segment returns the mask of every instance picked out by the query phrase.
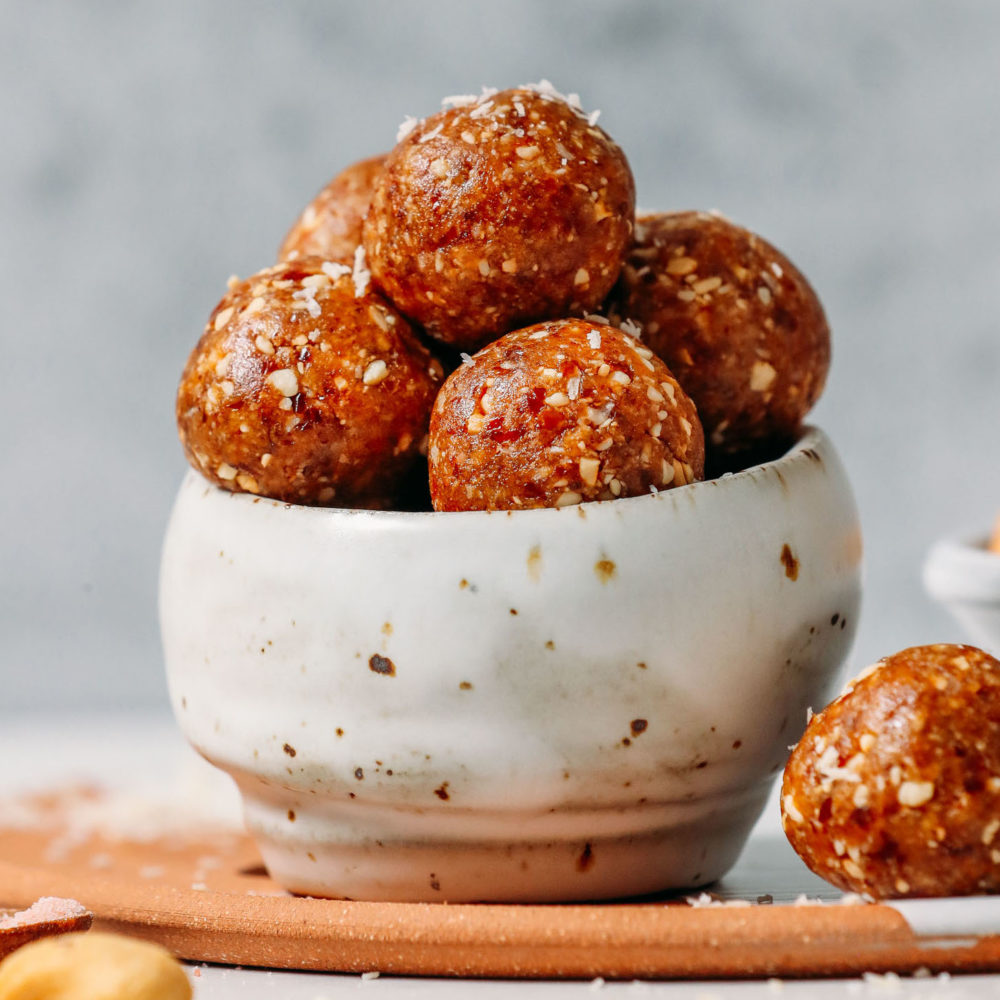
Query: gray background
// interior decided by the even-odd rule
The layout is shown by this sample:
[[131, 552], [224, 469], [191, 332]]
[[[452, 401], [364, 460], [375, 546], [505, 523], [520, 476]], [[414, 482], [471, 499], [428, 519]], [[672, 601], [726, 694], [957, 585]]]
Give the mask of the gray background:
[[53, 2], [0, 2], [0, 197], [2, 340], [0, 387], [0, 712], [75, 708], [166, 708], [155, 608], [158, 550], [174, 492], [185, 468], [173, 427], [173, 396], [179, 372], [230, 272], [246, 274], [269, 263], [288, 224], [328, 177], [355, 159], [389, 148], [403, 116], [432, 113], [443, 95], [546, 78], [577, 92], [631, 157], [642, 205], [650, 209], [717, 208], [783, 247], [810, 277], [825, 303], [835, 336], [833, 377], [813, 419], [832, 433], [855, 484], [867, 540], [867, 599], [851, 669], [906, 644], [963, 638], [959, 629], [922, 594], [918, 573], [926, 547], [942, 532], [984, 530], [1000, 506], [1000, 337], [997, 320], [1000, 261], [1000, 116], [997, 109], [1000, 5], [954, 2], [674, 2], [338, 3], [182, 2], [151, 4]]

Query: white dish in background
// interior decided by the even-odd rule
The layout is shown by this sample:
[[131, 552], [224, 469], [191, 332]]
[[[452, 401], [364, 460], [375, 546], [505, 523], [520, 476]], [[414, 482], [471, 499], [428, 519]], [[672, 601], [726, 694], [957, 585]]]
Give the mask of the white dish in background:
[[491, 513], [394, 513], [300, 507], [218, 490], [190, 472], [180, 489], [165, 542], [161, 576], [161, 620], [172, 704], [183, 733], [206, 758], [233, 775], [242, 795], [246, 820], [273, 877], [295, 892], [360, 899], [537, 901], [609, 898], [709, 883], [732, 866], [811, 707], [824, 705], [851, 643], [860, 602], [861, 539], [856, 507], [842, 466], [825, 434], [811, 428], [783, 458], [737, 474], [655, 495], [570, 508]]
[[930, 595], [943, 604], [976, 642], [993, 655], [1000, 655], [1000, 555], [987, 549], [985, 536], [944, 539], [931, 548], [924, 567], [924, 584]]

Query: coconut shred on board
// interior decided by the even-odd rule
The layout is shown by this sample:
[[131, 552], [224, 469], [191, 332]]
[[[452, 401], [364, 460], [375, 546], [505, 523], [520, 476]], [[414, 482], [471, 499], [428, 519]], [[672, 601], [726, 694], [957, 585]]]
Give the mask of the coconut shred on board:
[[59, 922], [87, 916], [89, 912], [82, 904], [72, 899], [56, 897], [42, 897], [26, 909], [9, 915], [0, 914], [0, 930], [11, 930], [46, 923]]

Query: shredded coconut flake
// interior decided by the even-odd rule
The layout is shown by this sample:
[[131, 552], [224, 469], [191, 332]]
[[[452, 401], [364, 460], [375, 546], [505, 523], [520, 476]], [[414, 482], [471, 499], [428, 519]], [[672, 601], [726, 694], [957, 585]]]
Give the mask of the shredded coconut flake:
[[444, 97], [441, 101], [441, 105], [443, 109], [455, 108], [467, 106], [474, 104], [477, 100], [477, 95], [469, 94], [453, 95]]
[[837, 905], [845, 905], [849, 906], [860, 905], [867, 905], [869, 901], [863, 896], [857, 893], [850, 892], [844, 894], [841, 899], [837, 902]]
[[421, 144], [432, 140], [442, 132], [444, 127], [444, 123], [440, 123], [437, 127], [421, 136], [418, 141]]
[[[321, 313], [321, 308], [315, 298], [317, 289], [315, 285], [311, 285], [294, 292], [292, 296], [293, 300], [301, 303], [308, 311], [312, 318], [317, 318]], [[273, 353], [273, 349], [269, 353]]]
[[750, 900], [741, 899], [723, 900], [715, 898], [706, 892], [702, 892], [697, 897], [693, 896], [685, 897], [685, 902], [689, 905], [695, 908], [714, 908], [719, 907], [742, 908], [753, 905]]
[[89, 911], [76, 900], [56, 897], [42, 897], [26, 909], [9, 915], [0, 915], [0, 930], [19, 928], [39, 924], [73, 919], [86, 916]]
[[344, 276], [351, 274], [351, 268], [344, 264], [332, 261], [324, 261], [320, 269], [329, 277], [335, 281]]
[[399, 143], [409, 135], [417, 126], [420, 120], [412, 116], [406, 116], [398, 128], [396, 136], [396, 142]]
[[899, 975], [894, 972], [890, 971], [883, 974], [872, 972], [863, 972], [862, 977], [865, 984], [875, 988], [881, 992], [896, 993], [902, 991], [902, 984]]
[[565, 94], [560, 93], [549, 80], [543, 79], [535, 83], [527, 83], [522, 85], [521, 89], [532, 91], [545, 100], [556, 100], [561, 101], [579, 113], [582, 112], [582, 108], [579, 95], [575, 93]]
[[837, 748], [833, 745], [826, 747], [816, 763], [815, 768], [822, 779], [821, 785], [827, 792], [835, 781], [860, 782], [860, 775], [855, 771], [845, 766], [839, 766], [839, 754]]
[[642, 333], [642, 328], [639, 323], [631, 319], [625, 319], [618, 325], [622, 332], [636, 339], [641, 339]]
[[363, 246], [358, 246], [355, 251], [354, 256], [354, 263], [352, 275], [355, 289], [355, 297], [361, 297], [367, 292], [371, 276], [370, 271], [367, 269], [365, 261], [365, 250]]

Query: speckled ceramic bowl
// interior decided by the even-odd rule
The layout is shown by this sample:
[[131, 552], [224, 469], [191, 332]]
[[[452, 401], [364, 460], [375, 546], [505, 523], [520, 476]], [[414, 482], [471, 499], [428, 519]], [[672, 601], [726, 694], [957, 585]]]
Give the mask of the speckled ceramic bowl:
[[938, 542], [929, 552], [924, 568], [924, 583], [930, 595], [943, 604], [968, 633], [971, 639], [995, 655], [1000, 655], [1000, 555], [988, 549], [985, 534], [978, 537], [949, 538]]
[[161, 583], [161, 617], [170, 690], [176, 717], [195, 748], [234, 777], [242, 793], [247, 823], [274, 878], [295, 892], [370, 900], [562, 900], [617, 897], [709, 883], [733, 864], [810, 707], [824, 703], [851, 642], [859, 606], [861, 545], [856, 508], [842, 467], [825, 435], [812, 429], [781, 460], [731, 476], [650, 496], [571, 508], [499, 513], [386, 513], [307, 508], [218, 491], [191, 472], [180, 490], [165, 542]]

